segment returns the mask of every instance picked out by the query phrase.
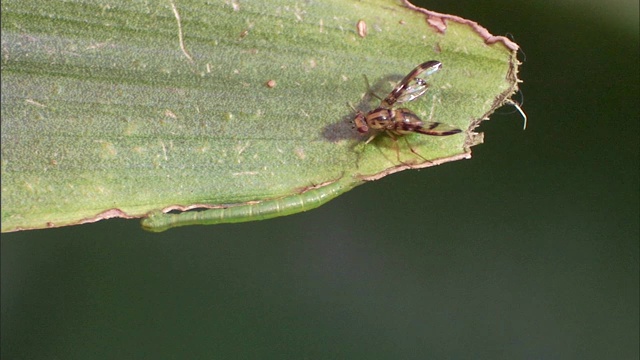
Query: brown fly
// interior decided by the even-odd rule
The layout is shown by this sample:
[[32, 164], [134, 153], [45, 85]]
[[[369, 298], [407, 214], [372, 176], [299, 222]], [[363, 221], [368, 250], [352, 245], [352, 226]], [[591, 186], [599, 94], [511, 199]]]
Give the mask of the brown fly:
[[[385, 131], [395, 142], [396, 136], [414, 133], [435, 136], [444, 136], [453, 135], [463, 131], [458, 128], [444, 123], [422, 120], [413, 112], [406, 108], [395, 108], [399, 105], [413, 100], [425, 94], [430, 86], [424, 78], [438, 71], [442, 66], [441, 62], [432, 60], [419, 65], [401, 80], [389, 94], [383, 99], [378, 107], [367, 113], [357, 111], [354, 122], [357, 132], [366, 133], [373, 129], [375, 133], [365, 142], [368, 143], [380, 133]], [[414, 154], [421, 156], [410, 147]]]

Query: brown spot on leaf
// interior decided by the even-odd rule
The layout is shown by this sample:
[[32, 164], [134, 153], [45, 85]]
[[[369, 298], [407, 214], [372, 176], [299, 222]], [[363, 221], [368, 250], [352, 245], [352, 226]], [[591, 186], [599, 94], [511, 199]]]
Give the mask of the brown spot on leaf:
[[367, 33], [367, 25], [364, 20], [359, 20], [357, 23], [356, 27], [357, 29], [358, 35], [362, 38], [366, 37]]

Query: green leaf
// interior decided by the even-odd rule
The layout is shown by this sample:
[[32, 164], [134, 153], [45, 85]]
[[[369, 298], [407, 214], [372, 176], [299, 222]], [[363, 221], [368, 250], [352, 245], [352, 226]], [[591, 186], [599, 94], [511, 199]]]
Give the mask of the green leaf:
[[[482, 141], [473, 129], [517, 90], [517, 45], [501, 37], [494, 37], [476, 24], [463, 19], [419, 11], [407, 3], [392, 0], [362, 1], [326, 0], [321, 2], [265, 1], [109, 1], [14, 1], [2, 1], [2, 231], [63, 226], [114, 217], [136, 218], [154, 214], [147, 224], [158, 218], [160, 227], [167, 228], [162, 211], [204, 208], [227, 209], [221, 220], [240, 221], [283, 215], [312, 208], [360, 184], [403, 169], [424, 167], [470, 156], [470, 146]], [[466, 131], [461, 134], [438, 138], [414, 133], [395, 140], [384, 134], [365, 145], [368, 135], [359, 135], [350, 124], [355, 114], [347, 103], [362, 111], [373, 110], [380, 102], [368, 94], [363, 74], [371, 81], [371, 90], [384, 97], [400, 79], [417, 65], [431, 59], [442, 61], [443, 69], [429, 78], [431, 87], [425, 96], [404, 105], [423, 118], [450, 124]], [[355, 26], [361, 19], [367, 28], [366, 36]]]

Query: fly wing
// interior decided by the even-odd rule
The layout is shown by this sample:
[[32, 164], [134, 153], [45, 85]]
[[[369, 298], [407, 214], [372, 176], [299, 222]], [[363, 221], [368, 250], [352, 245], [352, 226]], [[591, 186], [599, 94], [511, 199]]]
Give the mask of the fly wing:
[[457, 134], [462, 132], [462, 130], [454, 126], [448, 124], [437, 122], [423, 122], [423, 124], [413, 129], [414, 132], [416, 132], [427, 135], [436, 136], [445, 136]]
[[424, 63], [418, 66], [405, 76], [381, 103], [380, 107], [385, 108], [390, 108], [397, 103], [399, 104], [411, 101], [423, 95], [428, 89], [429, 85], [425, 79], [423, 79], [438, 71], [442, 66], [441, 62], [433, 60]]
[[392, 131], [399, 134], [404, 134], [417, 133], [434, 136], [445, 136], [457, 134], [462, 132], [462, 130], [454, 126], [445, 123], [426, 121], [422, 121], [416, 114], [409, 110], [404, 108], [394, 110], [394, 126]]

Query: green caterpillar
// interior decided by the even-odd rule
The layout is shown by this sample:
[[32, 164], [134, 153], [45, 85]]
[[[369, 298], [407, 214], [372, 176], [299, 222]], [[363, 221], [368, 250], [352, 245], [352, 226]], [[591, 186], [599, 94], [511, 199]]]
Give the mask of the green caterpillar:
[[189, 225], [208, 225], [224, 223], [234, 223], [268, 219], [292, 214], [316, 208], [331, 200], [354, 187], [357, 183], [340, 180], [324, 186], [310, 189], [301, 193], [280, 198], [241, 204], [232, 204], [224, 207], [195, 211], [188, 211], [175, 214], [156, 211], [149, 214], [147, 218], [142, 219], [142, 226], [145, 230], [153, 232], [161, 232], [171, 228]]

